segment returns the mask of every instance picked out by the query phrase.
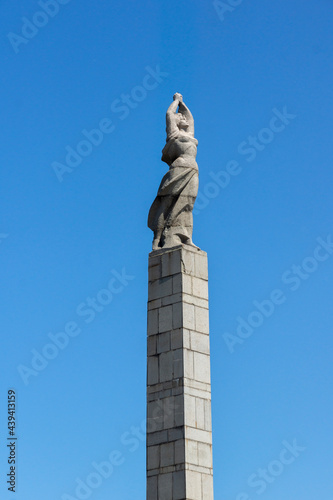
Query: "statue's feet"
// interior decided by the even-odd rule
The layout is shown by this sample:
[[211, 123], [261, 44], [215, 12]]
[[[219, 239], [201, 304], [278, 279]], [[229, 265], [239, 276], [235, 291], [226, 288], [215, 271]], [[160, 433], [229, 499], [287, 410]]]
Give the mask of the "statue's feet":
[[152, 244], [152, 249], [153, 251], [162, 249], [161, 248], [160, 244], [161, 242], [161, 231], [154, 231], [154, 236]]

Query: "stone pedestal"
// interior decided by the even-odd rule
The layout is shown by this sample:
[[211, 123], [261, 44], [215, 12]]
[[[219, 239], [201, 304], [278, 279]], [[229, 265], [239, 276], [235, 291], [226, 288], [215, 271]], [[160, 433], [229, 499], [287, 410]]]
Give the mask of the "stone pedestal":
[[190, 246], [182, 245], [169, 249], [164, 249], [152, 252], [149, 256], [148, 332], [147, 409], [147, 500], [213, 500], [212, 437], [211, 410], [210, 359], [209, 334], [207, 254]]

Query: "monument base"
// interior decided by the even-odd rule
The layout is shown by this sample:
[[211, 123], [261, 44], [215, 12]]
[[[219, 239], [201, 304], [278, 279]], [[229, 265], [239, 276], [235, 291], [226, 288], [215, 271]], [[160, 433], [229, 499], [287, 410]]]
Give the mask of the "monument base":
[[212, 438], [209, 329], [208, 308], [208, 284], [207, 253], [191, 246], [180, 245], [174, 248], [152, 251], [149, 256], [148, 319], [147, 418], [147, 500], [213, 500]]

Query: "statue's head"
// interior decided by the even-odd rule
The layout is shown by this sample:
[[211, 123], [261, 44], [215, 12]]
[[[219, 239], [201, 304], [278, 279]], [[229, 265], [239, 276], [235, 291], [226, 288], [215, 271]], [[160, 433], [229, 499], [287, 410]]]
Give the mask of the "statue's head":
[[188, 122], [186, 118], [183, 114], [178, 112], [176, 115], [177, 117], [177, 125], [180, 130], [187, 130], [189, 126]]

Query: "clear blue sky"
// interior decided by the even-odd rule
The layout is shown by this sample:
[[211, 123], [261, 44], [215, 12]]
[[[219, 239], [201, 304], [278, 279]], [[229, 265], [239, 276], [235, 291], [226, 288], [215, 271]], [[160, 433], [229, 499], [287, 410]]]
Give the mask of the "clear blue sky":
[[[0, 497], [6, 500], [14, 497], [3, 480], [7, 472], [6, 421], [7, 389], [14, 388], [17, 393], [17, 500], [62, 500], [75, 497], [76, 479], [84, 480], [114, 452], [115, 470], [87, 498], [94, 500], [137, 500], [145, 498], [145, 444], [139, 429], [145, 417], [147, 261], [153, 235], [146, 226], [147, 213], [167, 166], [159, 160], [165, 139], [165, 113], [175, 91], [181, 92], [195, 117], [200, 175], [200, 191], [195, 218], [194, 242], [209, 254], [215, 500], [332, 500], [332, 412], [332, 284], [333, 272], [332, 227], [333, 1], [230, 1], [229, 9], [199, 0], [102, 2], [72, 0], [43, 8], [34, 0], [1, 1], [1, 199], [0, 246], [1, 272], [1, 468]], [[302, 450], [291, 464], [278, 465], [285, 440], [291, 445], [295, 441]], [[65, 348], [46, 347], [64, 328], [72, 335]], [[33, 372], [32, 358], [44, 350], [53, 358]], [[279, 304], [264, 303], [270, 317], [263, 318], [257, 307], [272, 296]], [[276, 472], [255, 486], [261, 468]], [[86, 301], [98, 297], [107, 305], [92, 308]], [[112, 293], [99, 292], [111, 285]], [[104, 132], [89, 134], [100, 126]], [[243, 326], [248, 321], [261, 326]]]

